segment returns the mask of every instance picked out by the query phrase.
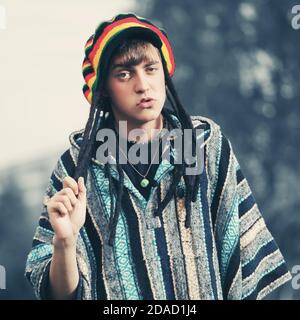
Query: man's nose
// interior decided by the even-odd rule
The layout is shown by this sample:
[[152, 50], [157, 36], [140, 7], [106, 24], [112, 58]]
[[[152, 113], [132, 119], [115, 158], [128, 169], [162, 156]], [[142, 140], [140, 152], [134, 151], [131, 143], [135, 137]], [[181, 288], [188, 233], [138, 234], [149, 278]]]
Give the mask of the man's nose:
[[135, 91], [138, 92], [144, 92], [148, 90], [149, 89], [149, 85], [147, 77], [143, 72], [137, 72], [136, 74], [135, 87]]

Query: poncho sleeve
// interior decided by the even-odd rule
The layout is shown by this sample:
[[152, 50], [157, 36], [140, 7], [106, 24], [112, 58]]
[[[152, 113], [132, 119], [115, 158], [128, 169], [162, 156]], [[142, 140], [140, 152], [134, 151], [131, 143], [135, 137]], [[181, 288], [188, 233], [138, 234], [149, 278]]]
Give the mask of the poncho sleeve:
[[[49, 218], [46, 205], [47, 200], [63, 188], [62, 182], [65, 177], [71, 174], [73, 165], [69, 150], [67, 150], [59, 159], [52, 173], [44, 195], [44, 199], [41, 212], [36, 230], [34, 236], [31, 249], [28, 255], [26, 263], [25, 274], [26, 277], [32, 286], [37, 299], [43, 300], [46, 299], [51, 299], [49, 283], [49, 274], [53, 251], [53, 246], [52, 241], [54, 234]], [[79, 271], [79, 282], [75, 294], [75, 299], [89, 299], [90, 291], [90, 278], [89, 265], [83, 239], [84, 228], [81, 228], [76, 250], [77, 252], [77, 263]]]
[[261, 299], [278, 287], [290, 280], [291, 276], [281, 252], [267, 226], [248, 183], [243, 173], [229, 141], [219, 127], [209, 147], [212, 166], [210, 167], [212, 200], [211, 201], [211, 213], [220, 269], [222, 288], [224, 299]]

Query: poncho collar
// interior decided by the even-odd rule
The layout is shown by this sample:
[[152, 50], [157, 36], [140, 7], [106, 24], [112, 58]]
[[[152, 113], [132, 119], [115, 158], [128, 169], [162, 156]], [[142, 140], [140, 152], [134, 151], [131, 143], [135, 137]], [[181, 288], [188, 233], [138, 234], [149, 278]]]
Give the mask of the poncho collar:
[[[175, 147], [170, 143], [170, 162], [168, 158], [163, 159], [160, 163], [155, 174], [154, 181], [157, 186], [163, 178], [168, 174], [171, 174], [175, 167], [172, 162], [177, 156], [177, 152]], [[202, 134], [204, 135], [203, 140], [203, 145], [200, 147], [204, 147], [208, 142], [210, 138], [211, 132], [211, 126], [215, 123], [210, 123], [210, 119], [204, 117], [198, 116], [192, 116], [191, 118], [194, 128], [201, 129]], [[73, 153], [78, 155], [79, 151], [83, 138], [84, 129], [78, 131], [72, 132], [69, 137], [71, 145], [71, 149], [73, 149]], [[143, 202], [146, 200], [143, 197], [133, 184], [125, 172], [124, 174], [124, 186], [136, 196]], [[93, 170], [99, 170], [104, 171], [104, 164], [99, 161], [94, 157], [92, 157]], [[119, 175], [116, 164], [111, 164], [110, 167], [112, 177], [119, 181]], [[178, 118], [171, 112], [172, 119], [176, 122], [178, 128], [182, 128]], [[151, 195], [154, 191], [155, 187], [151, 192]]]

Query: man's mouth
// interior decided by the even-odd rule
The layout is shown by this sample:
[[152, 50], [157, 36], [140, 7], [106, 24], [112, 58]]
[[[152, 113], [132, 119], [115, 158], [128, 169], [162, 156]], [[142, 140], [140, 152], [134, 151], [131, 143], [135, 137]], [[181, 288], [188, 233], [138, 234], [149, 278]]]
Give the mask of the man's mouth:
[[143, 98], [137, 105], [138, 107], [143, 108], [149, 108], [153, 106], [154, 100], [153, 98]]

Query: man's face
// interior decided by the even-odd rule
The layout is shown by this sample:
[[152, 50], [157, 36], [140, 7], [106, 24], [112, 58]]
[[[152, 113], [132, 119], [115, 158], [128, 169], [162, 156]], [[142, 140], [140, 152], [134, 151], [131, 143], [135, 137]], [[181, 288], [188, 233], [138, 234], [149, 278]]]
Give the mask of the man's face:
[[[112, 62], [109, 70], [107, 86], [112, 104], [112, 108], [116, 120], [126, 120], [133, 125], [139, 125], [157, 119], [160, 114], [165, 102], [166, 97], [164, 72], [159, 52], [152, 44], [149, 44], [146, 54], [146, 58], [141, 62], [132, 60], [128, 61], [124, 61], [124, 56], [116, 57]], [[138, 104], [143, 98], [146, 99], [152, 98], [152, 101], [142, 104]]]

